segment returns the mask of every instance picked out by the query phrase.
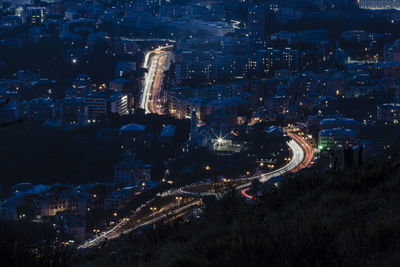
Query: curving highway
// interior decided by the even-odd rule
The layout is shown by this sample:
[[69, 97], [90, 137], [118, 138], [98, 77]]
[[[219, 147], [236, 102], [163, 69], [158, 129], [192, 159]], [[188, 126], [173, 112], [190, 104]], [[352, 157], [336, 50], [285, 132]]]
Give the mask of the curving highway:
[[312, 164], [314, 156], [314, 149], [311, 144], [306, 141], [305, 139], [300, 136], [289, 132], [288, 135], [300, 145], [304, 152], [305, 157], [301, 163], [293, 169], [290, 171], [293, 173], [300, 171], [302, 169], [307, 167], [311, 164]]
[[202, 205], [202, 200], [197, 198], [198, 199], [192, 199], [184, 203], [172, 205], [167, 208], [162, 208], [151, 214], [147, 216], [142, 216], [140, 217], [136, 216], [139, 212], [147, 207], [146, 205], [142, 205], [142, 207], [137, 209], [134, 214], [126, 218], [123, 218], [119, 223], [109, 230], [104, 232], [92, 239], [87, 241], [79, 246], [78, 245], [78, 249], [90, 248], [96, 246], [100, 245], [102, 242], [118, 238], [124, 234], [128, 234], [133, 231], [137, 229], [146, 225], [150, 225], [158, 222], [178, 215], [201, 205]]
[[[107, 231], [79, 246], [78, 249], [93, 247], [99, 245], [104, 241], [117, 238], [124, 234], [129, 233], [140, 227], [158, 222], [177, 214], [191, 210], [195, 207], [201, 205], [201, 198], [191, 198], [193, 199], [183, 203], [172, 205], [167, 208], [162, 208], [151, 214], [138, 217], [138, 214], [145, 209], [147, 209], [153, 200], [148, 201], [139, 208], [130, 216], [121, 220], [117, 225]], [[311, 162], [314, 156], [314, 151], [311, 145], [301, 137], [292, 133], [287, 134], [293, 139], [288, 142], [288, 145], [292, 152], [292, 158], [287, 164], [277, 170], [248, 178], [235, 180], [241, 184], [235, 187], [241, 190], [242, 195], [249, 199], [254, 200], [254, 197], [249, 194], [248, 195], [249, 187], [254, 179], [258, 179], [262, 182], [265, 182], [274, 177], [280, 176], [286, 173], [292, 172], [296, 172], [303, 168], [307, 167]], [[216, 195], [219, 193], [209, 192], [202, 192], [198, 193], [187, 191], [186, 191], [184, 187], [178, 189], [172, 190], [159, 194], [162, 197], [178, 195], [182, 196], [199, 197], [212, 195]]]
[[[288, 144], [292, 151], [292, 158], [290, 162], [281, 168], [269, 173], [262, 174], [260, 178], [260, 182], [265, 182], [274, 177], [280, 176], [286, 173], [295, 173], [307, 167], [311, 164], [314, 157], [314, 149], [311, 144], [306, 141], [305, 139], [300, 136], [293, 133], [287, 132], [288, 136], [292, 138], [292, 139]], [[254, 197], [247, 193], [250, 188], [245, 188], [240, 192], [246, 198], [254, 200]]]
[[[236, 186], [236, 189], [240, 189], [243, 195], [247, 197], [247, 189], [251, 184], [253, 180], [258, 179], [263, 183], [274, 177], [277, 177], [291, 172], [293, 173], [298, 171], [303, 168], [307, 167], [312, 160], [314, 156], [314, 151], [312, 147], [309, 143], [299, 136], [293, 133], [287, 133], [292, 139], [287, 143], [291, 151], [292, 155], [291, 160], [284, 166], [273, 171], [250, 177], [241, 179], [234, 180], [237, 182], [241, 181], [240, 185]], [[210, 192], [193, 192], [186, 190], [185, 187], [180, 189], [180, 193], [185, 195], [192, 196], [204, 196], [215, 195], [218, 193]]]
[[[217, 195], [217, 193], [207, 191], [198, 193], [188, 191], [183, 187], [175, 190], [170, 190], [158, 195], [162, 197], [177, 195], [187, 197], [191, 200], [175, 205], [170, 206], [167, 208], [164, 207], [151, 214], [143, 215], [137, 215], [144, 209], [148, 209], [152, 200], [144, 204], [134, 212], [131, 216], [124, 218], [115, 226], [92, 239], [81, 245], [77, 248], [88, 248], [99, 245], [103, 241], [117, 238], [122, 234], [126, 234], [142, 226], [152, 224], [178, 214], [191, 210], [196, 206], [201, 205], [201, 198], [192, 198], [210, 195]], [[146, 113], [152, 113], [163, 114], [158, 105], [163, 78], [164, 71], [168, 69], [172, 60], [174, 60], [172, 52], [165, 50], [171, 46], [164, 46], [146, 53], [143, 67], [149, 69], [144, 77], [142, 94], [140, 101], [140, 107], [144, 109]], [[292, 153], [292, 157], [288, 163], [282, 167], [273, 171], [259, 175], [235, 180], [235, 183], [240, 183], [235, 189], [240, 189], [242, 194], [247, 198], [254, 199], [254, 197], [247, 193], [251, 184], [254, 179], [258, 179], [263, 183], [274, 177], [280, 176], [290, 172], [294, 173], [306, 167], [311, 164], [314, 156], [314, 150], [310, 144], [300, 136], [293, 133], [287, 133], [292, 139], [287, 143]]]

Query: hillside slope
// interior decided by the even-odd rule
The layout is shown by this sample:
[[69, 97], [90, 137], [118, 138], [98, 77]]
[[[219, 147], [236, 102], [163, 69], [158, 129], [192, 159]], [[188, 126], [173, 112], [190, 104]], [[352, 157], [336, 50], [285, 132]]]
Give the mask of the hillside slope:
[[160, 225], [154, 230], [148, 230], [105, 244], [103, 248], [90, 251], [84, 255], [75, 256], [74, 265], [89, 266], [400, 266], [400, 181], [399, 162], [393, 159], [377, 164], [372, 164], [359, 169], [327, 174], [316, 174], [292, 178], [283, 183], [279, 188], [266, 192], [259, 203], [252, 205], [247, 204], [233, 191], [220, 201], [206, 200], [207, 207], [200, 219], [188, 223], [178, 222], [173, 225]]

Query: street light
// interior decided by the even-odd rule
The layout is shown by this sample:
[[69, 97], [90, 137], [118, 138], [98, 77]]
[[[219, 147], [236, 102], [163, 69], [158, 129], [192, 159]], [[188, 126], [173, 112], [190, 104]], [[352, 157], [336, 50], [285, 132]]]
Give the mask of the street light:
[[156, 207], [150, 207], [150, 211], [154, 213], [157, 209]]
[[211, 169], [212, 168], [208, 165], [206, 165], [205, 168], [206, 171], [210, 171]]
[[181, 197], [183, 196], [176, 196], [176, 200], [178, 205], [179, 205], [183, 198]]

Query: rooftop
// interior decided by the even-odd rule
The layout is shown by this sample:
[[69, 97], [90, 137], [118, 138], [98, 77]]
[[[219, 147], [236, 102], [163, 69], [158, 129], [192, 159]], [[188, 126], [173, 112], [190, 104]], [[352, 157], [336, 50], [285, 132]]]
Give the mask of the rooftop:
[[350, 129], [334, 128], [332, 129], [326, 129], [322, 130], [319, 132], [319, 136], [345, 136], [354, 137], [356, 136], [355, 132]]
[[120, 128], [120, 132], [144, 132], [146, 130], [146, 126], [144, 125], [133, 123], [129, 123], [131, 124], [124, 125]]
[[173, 137], [175, 134], [176, 126], [174, 125], [166, 125], [162, 130], [161, 134], [160, 135], [160, 136], [165, 137]]
[[114, 166], [113, 169], [120, 169], [125, 170], [136, 169], [149, 168], [150, 166], [151, 165], [144, 164], [143, 161], [139, 160], [125, 160], [127, 161], [123, 161]]
[[400, 107], [400, 103], [386, 103], [384, 104], [381, 105], [383, 106], [397, 107], [396, 108]]
[[338, 124], [345, 125], [349, 125], [356, 126], [360, 125], [360, 122], [352, 118], [325, 118], [327, 119], [322, 119], [320, 122], [321, 126], [337, 125]]

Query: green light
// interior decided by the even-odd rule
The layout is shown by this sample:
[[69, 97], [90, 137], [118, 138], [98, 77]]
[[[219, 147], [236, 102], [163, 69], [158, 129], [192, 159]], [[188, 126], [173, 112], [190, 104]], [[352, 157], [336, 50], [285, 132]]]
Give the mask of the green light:
[[321, 145], [318, 146], [319, 150], [323, 150], [324, 147]]

